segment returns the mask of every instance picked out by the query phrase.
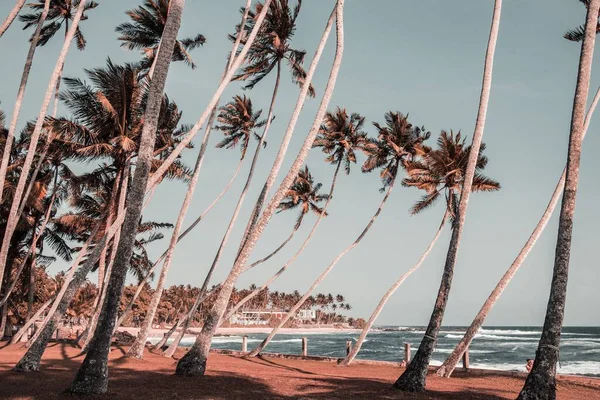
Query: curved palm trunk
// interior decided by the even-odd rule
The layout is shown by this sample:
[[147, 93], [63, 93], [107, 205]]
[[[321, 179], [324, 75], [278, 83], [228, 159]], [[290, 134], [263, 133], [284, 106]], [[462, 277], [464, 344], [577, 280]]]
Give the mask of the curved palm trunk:
[[285, 239], [283, 243], [280, 245], [272, 252], [266, 256], [258, 260], [247, 266], [243, 272], [253, 268], [267, 261], [275, 255], [289, 243], [296, 233], [301, 225], [301, 222], [304, 216], [303, 214], [297, 224], [295, 224], [293, 229], [289, 236]]
[[484, 130], [491, 87], [494, 56], [498, 33], [502, 4], [502, 0], [495, 0], [493, 15], [485, 61], [482, 88], [476, 124], [458, 208], [457, 217], [453, 225], [452, 233], [441, 282], [432, 314], [427, 328], [418, 350], [414, 358], [403, 373], [394, 384], [395, 388], [403, 391], [418, 392], [424, 391], [430, 359], [434, 349], [443, 318], [451, 286], [455, 264], [464, 225], [471, 188]]
[[416, 263], [396, 281], [384, 295], [376, 308], [370, 317], [353, 347], [351, 351], [341, 363], [341, 365], [348, 366], [355, 358], [359, 352], [370, 330], [386, 304], [389, 299], [407, 278], [420, 267], [431, 251], [436, 243], [442, 232], [449, 212], [447, 210], [442, 221], [434, 237], [424, 252]]
[[[477, 314], [463, 337], [456, 346], [453, 351], [439, 368], [436, 373], [440, 376], [449, 378], [468, 347], [483, 324], [490, 310], [491, 310], [527, 257], [546, 227], [563, 192], [566, 174], [566, 167], [540, 220], [527, 241], [509, 268], [498, 283]], [[590, 107], [586, 116], [582, 137], [584, 138], [590, 123], [593, 113], [600, 98], [600, 88], [599, 88]]]
[[[148, 271], [138, 286], [134, 295], [117, 321], [115, 328], [115, 330], [120, 326], [128, 315], [137, 299], [141, 293], [144, 286], [156, 268], [166, 257], [167, 251], [165, 251]], [[181, 233], [177, 239], [177, 244], [190, 232], [195, 228], [198, 224], [218, 202], [230, 188], [238, 175], [244, 160], [241, 158], [235, 172], [231, 179], [223, 190], [207, 208], [203, 212], [185, 231]]]
[[[193, 175], [179, 213], [173, 232], [170, 243], [165, 255], [165, 261], [158, 280], [156, 289], [147, 310], [145, 319], [139, 331], [135, 341], [126, 355], [138, 358], [142, 358], [150, 329], [163, 292], [166, 279], [175, 250], [176, 246], [180, 239], [179, 234], [194, 194], [204, 157], [210, 135], [217, 112], [217, 105], [219, 100], [217, 100], [208, 121], [202, 144], [197, 159]], [[223, 79], [231, 67], [234, 59], [234, 54], [238, 47], [241, 40], [241, 31], [237, 37], [224, 72], [222, 78]], [[233, 178], [225, 190], [213, 203], [206, 212], [215, 204], [229, 187], [237, 175], [241, 166], [244, 157], [241, 158]], [[242, 19], [242, 27], [244, 26], [249, 12], [250, 2], [248, 2]], [[150, 73], [151, 80], [155, 65], [154, 61]], [[135, 302], [135, 295], [131, 303]], [[182, 235], [183, 237], [189, 230]], [[199, 219], [203, 218], [203, 214]]]
[[0, 302], [1, 307], [8, 299], [16, 285], [19, 277], [23, 270], [27, 260], [30, 257], [35, 257], [35, 254], [39, 240], [43, 235], [47, 226], [58, 191], [57, 181], [58, 177], [58, 171], [55, 171], [54, 185], [53, 192], [42, 223], [38, 232], [33, 236], [32, 243], [21, 263], [11, 284]]
[[14, 344], [18, 343], [21, 339], [27, 332], [29, 329], [35, 322], [54, 300], [56, 298], [52, 297], [40, 306], [40, 307], [29, 319], [17, 332], [11, 339], [10, 344]]
[[[273, 180], [277, 175], [285, 154], [282, 148], [287, 149], [292, 133], [317, 65], [332, 27], [334, 15], [336, 15], [338, 40], [334, 61], [327, 85], [318, 111], [312, 126], [294, 162], [277, 191], [267, 206], [261, 218], [252, 231], [248, 233], [248, 238], [240, 252], [229, 274], [222, 285], [214, 305], [206, 317], [202, 330], [191, 349], [177, 362], [176, 375], [192, 376], [204, 374], [209, 351], [212, 339], [221, 318], [226, 310], [233, 287], [244, 267], [259, 237], [295, 179], [311, 148], [331, 98], [341, 63], [343, 52], [343, 8], [344, 0], [338, 0], [334, 11], [330, 17], [308, 72], [289, 125], [276, 160], [268, 179], [273, 175]], [[266, 2], [263, 11], [269, 6]]]
[[[341, 159], [337, 165], [334, 173], [331, 186], [328, 194], [328, 198], [320, 214], [311, 231], [301, 246], [291, 259], [274, 275], [268, 279], [265, 283], [242, 299], [221, 319], [221, 323], [228, 320], [245, 304], [257, 295], [263, 290], [268, 287], [287, 270], [304, 250], [314, 235], [314, 234], [324, 217], [327, 209], [332, 198], [339, 171], [341, 164]], [[241, 272], [243, 273], [252, 267], [252, 265]]]
[[102, 310], [96, 331], [89, 346], [87, 354], [69, 389], [70, 392], [80, 394], [91, 394], [106, 393], [108, 386], [108, 371], [107, 364], [111, 341], [130, 259], [132, 254], [144, 202], [144, 197], [150, 173], [150, 169], [155, 143], [158, 120], [162, 103], [164, 89], [172, 55], [181, 21], [185, 0], [172, 0], [169, 4], [169, 10], [161, 41], [161, 49], [158, 54], [154, 76], [150, 83], [147, 107], [144, 114], [144, 125], [142, 130], [135, 172], [127, 199], [128, 205], [113, 268], [107, 288], [106, 299], [102, 305]]
[[314, 282], [302, 297], [289, 311], [286, 315], [264, 340], [254, 349], [247, 355], [251, 357], [257, 356], [269, 343], [277, 333], [291, 318], [295, 317], [296, 313], [312, 293], [318, 285], [322, 282], [338, 263], [340, 259], [357, 246], [371, 228], [373, 224], [380, 214], [385, 204], [391, 193], [394, 182], [392, 182], [387, 191], [376, 212], [362, 232], [354, 242], [340, 253]]
[[[195, 302], [186, 315], [181, 321], [181, 328], [178, 334], [175, 339], [163, 354], [166, 357], [172, 357], [188, 329], [193, 321], [195, 314], [202, 303], [211, 295], [213, 291], [209, 291], [211, 292], [206, 292], [201, 296], [198, 297]], [[219, 290], [220, 284], [213, 289], [214, 290]]]
[[[41, 31], [49, 10], [50, 0], [45, 0], [44, 7], [39, 22], [32, 38], [22, 75], [19, 88], [15, 102], [3, 153], [3, 157], [0, 164], [0, 188], [4, 187], [8, 165], [18, 121], [30, 72]], [[2, 202], [3, 194], [0, 190], [0, 203]], [[18, 13], [20, 8], [14, 13], [13, 20]], [[0, 276], [2, 276], [2, 268], [0, 268]], [[0, 32], [1, 37], [2, 32]]]
[[[87, 328], [87, 333], [83, 342], [83, 347], [85, 353], [95, 332], [102, 308], [104, 302], [107, 294], [108, 285], [111, 275], [116, 256], [116, 252], [120, 241], [121, 228], [118, 228], [113, 239], [111, 254], [108, 265], [102, 277], [102, 286], [99, 287], [100, 292], [95, 305], [95, 311], [90, 319], [90, 322]], [[120, 183], [119, 198], [117, 208], [117, 215], [121, 215], [124, 213], [126, 197], [128, 189], [129, 181], [130, 165], [125, 166]], [[106, 245], [103, 251], [104, 257], [106, 257], [107, 247]]]
[[152, 347], [153, 350], [156, 350], [161, 349], [176, 330], [178, 328], [182, 326], [185, 320], [181, 319], [177, 319], [173, 325], [169, 330], [157, 344]]
[[[20, 206], [25, 188], [36, 151], [43, 124], [45, 120], [47, 110], [51, 99], [52, 93], [60, 72], [64, 63], [74, 34], [82, 15], [86, 2], [82, 1], [79, 5], [72, 24], [64, 43], [46, 91], [42, 106], [33, 131], [26, 157], [23, 164], [19, 179], [12, 202], [10, 211], [2, 244], [0, 251], [0, 276], [5, 268], [10, 242], [18, 221], [18, 216], [17, 212]], [[5, 177], [0, 169], [0, 184]]]
[[572, 114], [564, 193], [562, 200], [552, 282], [545, 320], [533, 367], [526, 380], [525, 384], [518, 397], [519, 400], [538, 399], [556, 399], [556, 365], [558, 361], [560, 340], [565, 307], [574, 214], [579, 175], [579, 168], [584, 125], [584, 116], [589, 88], [596, 33], [596, 28], [599, 14], [600, 0], [589, 0], [585, 29], [580, 58], [577, 82]]
[[26, 1], [27, 0], [17, 0], [14, 7], [13, 8], [0, 27], [0, 38], [10, 26], [21, 10], [24, 5]]

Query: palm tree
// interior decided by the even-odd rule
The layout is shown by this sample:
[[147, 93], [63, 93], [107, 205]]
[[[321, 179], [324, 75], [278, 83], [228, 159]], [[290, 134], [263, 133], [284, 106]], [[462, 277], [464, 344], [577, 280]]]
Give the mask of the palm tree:
[[0, 38], [10, 26], [21, 10], [24, 5], [26, 1], [27, 0], [16, 0], [16, 2], [13, 8], [0, 27]]
[[[349, 365], [357, 355], [368, 333], [389, 299], [403, 282], [420, 267], [436, 243], [444, 227], [447, 218], [455, 219], [458, 200], [466, 173], [467, 163], [471, 149], [466, 143], [466, 138], [461, 140], [461, 134], [448, 133], [443, 130], [438, 140], [438, 148], [427, 153], [419, 160], [410, 161], [404, 166], [409, 176], [403, 180], [402, 185], [409, 187], [415, 187], [427, 193], [412, 207], [411, 214], [415, 215], [434, 205], [443, 193], [445, 200], [445, 211], [441, 222], [432, 240], [417, 262], [394, 283], [382, 298], [367, 322], [351, 351], [342, 362], [342, 365]], [[481, 144], [477, 166], [477, 172], [474, 177], [471, 189], [473, 191], [498, 191], [501, 185], [481, 174], [487, 163], [487, 158], [482, 155], [486, 145]]]
[[156, 139], [161, 107], [163, 103], [163, 93], [166, 80], [181, 21], [185, 0], [172, 0], [169, 5], [168, 15], [161, 40], [162, 49], [158, 52], [155, 71], [149, 89], [148, 102], [145, 108], [144, 123], [140, 139], [140, 144], [132, 186], [127, 199], [128, 206], [113, 269], [108, 286], [108, 290], [100, 320], [87, 354], [71, 385], [69, 390], [74, 393], [85, 394], [106, 393], [108, 386], [108, 378], [107, 363], [114, 326], [124, 286], [128, 265], [132, 255], [135, 238], [142, 212], [143, 202], [150, 171]]
[[19, 216], [17, 212], [20, 207], [25, 188], [36, 151], [41, 132], [54, 87], [59, 78], [71, 42], [74, 36], [85, 7], [86, 1], [81, 1], [78, 7], [70, 28], [66, 37], [45, 94], [45, 96], [31, 136], [26, 158], [23, 163], [20, 177], [16, 187], [6, 228], [0, 252], [0, 277], [3, 274], [6, 264], [10, 242], [16, 226]]
[[[323, 51], [333, 23], [333, 18], [336, 17], [337, 45], [333, 64], [327, 85], [319, 108], [312, 126], [295, 160], [274, 196], [268, 204], [263, 214], [253, 229], [249, 230], [247, 235], [230, 272], [222, 284], [217, 297], [205, 318], [202, 330], [191, 349], [177, 364], [176, 374], [188, 376], [203, 375], [205, 371], [208, 354], [212, 339], [220, 320], [227, 308], [232, 290], [250, 255], [262, 231], [276, 210], [303, 164], [312, 146], [330, 101], [340, 69], [344, 46], [343, 27], [343, 8], [344, 0], [338, 0], [326, 26], [325, 30], [307, 74], [275, 162], [267, 179], [267, 187], [271, 186], [279, 171], [300, 112], [308, 91], [317, 64]], [[261, 13], [264, 13], [269, 1], [267, 0]]]
[[[566, 171], [566, 166], [541, 218], [525, 244], [515, 259], [486, 300], [461, 339], [453, 351], [439, 368], [436, 372], [439, 376], [449, 378], [453, 372], [457, 364], [481, 327], [489, 313], [527, 257], [546, 227], [563, 192], [565, 183]], [[590, 106], [586, 115], [582, 137], [584, 138], [590, 123], [593, 114], [597, 104], [600, 99], [600, 88], [599, 88]]]
[[536, 354], [534, 364], [518, 397], [519, 400], [536, 399], [554, 399], [556, 395], [556, 366], [558, 362], [560, 339], [565, 307], [573, 224], [579, 174], [580, 157], [583, 134], [585, 109], [588, 95], [600, 4], [600, 0], [588, 0], [587, 5], [587, 13], [585, 27], [585, 35], [582, 41], [580, 60], [572, 114], [564, 192], [562, 200], [551, 290], [546, 313], [544, 325]]
[[[260, 139], [255, 130], [267, 123], [260, 119], [262, 110], [254, 111], [252, 101], [245, 96], [235, 96], [231, 102], [222, 107], [218, 118], [222, 125], [216, 128], [224, 132], [225, 138], [216, 147], [233, 147], [241, 141], [241, 162], [244, 158], [251, 138]], [[130, 348], [127, 354], [138, 358], [142, 358], [149, 331], [162, 295], [166, 278], [180, 233], [182, 225], [193, 196], [193, 188], [189, 189], [183, 203], [172, 235], [170, 244], [167, 250], [163, 267], [152, 300], [146, 313], [146, 317], [134, 343]]]
[[[117, 39], [123, 42], [121, 45], [129, 50], [140, 50], [143, 56], [142, 65], [143, 72], [148, 72], [151, 78], [153, 73], [157, 53], [160, 47], [161, 38], [165, 27], [165, 22], [168, 16], [169, 4], [170, 0], [144, 0], [144, 4], [126, 12], [132, 21], [123, 23], [116, 27], [116, 32], [120, 35]], [[183, 61], [193, 69], [197, 67], [192, 59], [189, 52], [201, 46], [206, 42], [206, 39], [201, 33], [193, 37], [177, 40], [172, 57], [172, 62]]]
[[[64, 25], [65, 40], [69, 30], [69, 24], [73, 21], [78, 7], [81, 1], [85, 1], [84, 11], [80, 21], [88, 20], [85, 12], [97, 7], [98, 3], [92, 0], [51, 0], [50, 7], [46, 20], [47, 24], [45, 26], [43, 21], [41, 21], [40, 15], [45, 6], [44, 2], [37, 2], [29, 3], [28, 6], [36, 12], [23, 15], [18, 18], [26, 24], [23, 29], [27, 29], [33, 26], [38, 26], [42, 25], [38, 46], [45, 46]], [[75, 38], [77, 47], [81, 52], [85, 49], [87, 41], [78, 26], [75, 32]], [[58, 105], [58, 98], [61, 81], [59, 76], [54, 91], [54, 103], [52, 117], [56, 116]], [[62, 69], [60, 73], [62, 76]]]
[[[48, 14], [50, 4], [50, 0], [45, 0], [44, 7], [39, 17], [39, 23], [32, 38], [22, 75], [14, 106], [10, 124], [5, 141], [4, 146], [3, 157], [0, 164], [0, 188], [3, 188], [7, 173], [8, 165], [11, 153], [18, 120], [22, 105], [26, 87], [33, 60], [41, 32], [42, 26]], [[0, 192], [0, 203], [2, 203], [3, 196], [3, 192]]]
[[499, 27], [502, 0], [495, 0], [492, 22], [485, 60], [481, 94], [476, 123], [464, 178], [457, 209], [450, 242], [440, 286], [432, 314], [427, 329], [416, 354], [404, 372], [394, 384], [395, 388], [403, 391], [418, 392], [425, 390], [425, 384], [430, 358], [433, 352], [442, 321], [450, 289], [459, 246], [467, 210], [468, 202], [478, 165], [480, 148], [483, 135], [491, 87], [493, 62]]
[[[330, 197], [331, 196], [323, 194], [318, 194], [318, 192], [323, 185], [319, 183], [315, 184], [312, 175], [306, 165], [299, 173], [293, 185], [288, 191], [284, 200], [280, 204], [278, 212], [293, 209], [297, 207], [301, 207], [301, 209], [293, 229], [292, 233], [284, 243], [277, 249], [266, 257], [248, 266], [247, 270], [255, 266], [271, 257], [287, 243], [292, 237], [299, 227], [306, 214], [312, 211], [318, 215], [319, 219], [328, 215], [324, 207], [318, 205], [319, 202], [326, 201], [326, 206]], [[251, 292], [233, 306], [222, 319], [222, 322], [227, 321], [241, 307], [256, 296], [268, 289], [269, 285], [283, 273], [290, 263], [288, 262], [284, 268], [259, 287], [255, 287]]]
[[[390, 196], [400, 167], [418, 154], [423, 154], [429, 150], [423, 143], [431, 134], [423, 128], [414, 126], [408, 121], [408, 117], [399, 113], [389, 112], [385, 114], [386, 123], [384, 127], [375, 122], [374, 125], [378, 131], [378, 138], [365, 144], [364, 150], [368, 156], [362, 168], [363, 172], [371, 172], [378, 168], [382, 168], [381, 176], [383, 181], [383, 191], [387, 188], [386, 193], [375, 213], [357, 238], [352, 243], [336, 256], [326, 269], [322, 272], [296, 304], [289, 310], [287, 314], [263, 341], [249, 353], [249, 356], [256, 356], [265, 348], [276, 334], [296, 313], [316, 288], [327, 276], [344, 256], [357, 246], [366, 235], [377, 219]], [[334, 301], [333, 296], [328, 295], [328, 305]]]
[[[367, 141], [366, 133], [362, 129], [364, 125], [364, 118], [358, 114], [354, 113], [349, 116], [346, 110], [338, 107], [335, 112], [326, 112], [324, 122], [321, 126], [313, 147], [320, 147], [328, 156], [325, 161], [336, 166], [326, 202], [320, 214], [311, 231], [294, 256], [275, 274], [271, 277], [258, 289], [250, 294], [240, 301], [222, 318], [222, 322], [227, 321], [239, 308], [262, 290], [268, 287], [286, 271], [305, 249], [325, 215], [328, 206], [332, 198], [339, 171], [342, 164], [347, 175], [349, 174], [351, 165], [356, 163], [356, 155], [355, 150], [362, 149]], [[248, 266], [245, 270], [252, 268], [255, 263]]]

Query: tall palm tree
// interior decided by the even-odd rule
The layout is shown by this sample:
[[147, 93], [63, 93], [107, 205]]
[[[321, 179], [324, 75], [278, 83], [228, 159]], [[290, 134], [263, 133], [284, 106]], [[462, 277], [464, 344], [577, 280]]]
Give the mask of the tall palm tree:
[[[461, 133], [455, 134], [443, 131], [438, 139], [438, 148], [427, 153], [419, 160], [410, 161], [405, 166], [408, 176], [401, 184], [408, 187], [415, 187], [427, 193], [412, 207], [411, 214], [415, 215], [434, 205], [443, 194], [445, 201], [445, 211], [441, 222], [432, 240], [417, 262], [396, 281], [384, 295], [367, 322], [351, 351], [342, 362], [342, 365], [349, 365], [357, 355], [368, 333], [389, 299], [405, 280], [420, 267], [436, 243], [444, 227], [447, 218], [455, 219], [458, 204], [458, 200], [466, 175], [467, 161], [472, 147], [466, 145], [466, 138], [461, 139]], [[498, 191], [501, 185], [481, 174], [487, 163], [487, 158], [482, 154], [485, 148], [485, 144], [481, 144], [477, 166], [477, 172], [474, 177], [471, 189], [473, 191]]]
[[[142, 65], [143, 71], [148, 72], [151, 77], [155, 64], [156, 56], [159, 49], [162, 36], [168, 14], [170, 0], [144, 0], [144, 4], [126, 12], [132, 22], [125, 22], [116, 27], [116, 32], [120, 35], [117, 39], [123, 42], [121, 45], [129, 50], [140, 50], [143, 56]], [[193, 69], [197, 67], [189, 52], [201, 46], [206, 42], [206, 39], [201, 33], [193, 37], [177, 40], [175, 46], [172, 57], [172, 62], [183, 61]]]
[[544, 324], [533, 367], [526, 380], [525, 384], [518, 397], [519, 400], [536, 399], [556, 399], [556, 366], [558, 361], [561, 331], [563, 323], [573, 226], [573, 222], [578, 184], [581, 147], [583, 136], [585, 108], [587, 101], [600, 5], [600, 0], [588, 0], [587, 5], [587, 13], [585, 27], [585, 34], [582, 43], [571, 122], [564, 192], [562, 200], [551, 289]]
[[[266, 281], [263, 285], [238, 302], [226, 315], [220, 322], [227, 321], [243, 305], [262, 290], [266, 289], [291, 266], [307, 246], [324, 217], [333, 195], [340, 167], [344, 164], [344, 171], [349, 175], [351, 165], [356, 163], [356, 150], [362, 149], [367, 141], [367, 135], [363, 130], [364, 118], [355, 113], [348, 115], [347, 111], [338, 107], [334, 112], [326, 112], [324, 121], [314, 142], [313, 147], [320, 147], [327, 156], [326, 162], [336, 166], [326, 202], [320, 214], [311, 231], [296, 253], [286, 263], [280, 270]], [[255, 263], [248, 266], [245, 270], [252, 268]]]
[[[564, 190], [566, 171], [566, 166], [541, 218], [523, 247], [515, 259], [486, 300], [461, 339], [452, 352], [446, 359], [436, 372], [440, 376], [449, 378], [466, 350], [483, 324], [487, 316], [527, 257], [546, 227]], [[600, 98], [600, 89], [599, 87], [586, 115], [582, 137], [584, 138], [590, 123], [592, 116]]]
[[[12, 114], [9, 128], [5, 139], [3, 155], [0, 165], [0, 188], [3, 188], [7, 173], [8, 165], [12, 149], [19, 116], [21, 109], [30, 71], [37, 46], [40, 36], [43, 23], [47, 17], [50, 5], [50, 0], [45, 0], [44, 7], [39, 17], [39, 23], [31, 39], [31, 42], [23, 71]], [[3, 192], [0, 192], [0, 203], [2, 203], [3, 197]]]
[[11, 11], [4, 21], [0, 27], [0, 38], [10, 26], [19, 13], [23, 7], [26, 1], [27, 0], [16, 0], [15, 4]]
[[[221, 147], [233, 147], [240, 142], [242, 162], [245, 156], [250, 141], [253, 137], [261, 141], [255, 130], [261, 127], [267, 122], [260, 120], [262, 110], [255, 111], [251, 100], [245, 96], [235, 96], [231, 102], [222, 107], [218, 119], [222, 124], [216, 128], [224, 132], [225, 138], [216, 146]], [[138, 358], [142, 357], [153, 320], [162, 295], [166, 278], [180, 234], [180, 230], [193, 196], [188, 191], [179, 214], [171, 239], [170, 245], [167, 250], [163, 267], [143, 324], [134, 343], [130, 348], [127, 354]]]
[[469, 197], [477, 170], [489, 99], [491, 89], [493, 62], [498, 33], [501, 12], [502, 0], [495, 0], [491, 27], [484, 65], [483, 80], [478, 113], [465, 175], [456, 213], [456, 219], [453, 225], [453, 229], [440, 286], [432, 314], [423, 338], [417, 352], [405, 371], [394, 384], [395, 388], [404, 391], [417, 392], [424, 391], [429, 362], [435, 346], [445, 310], [450, 289], [456, 260], [465, 220]]
[[51, 99], [52, 93], [63, 67], [70, 44], [74, 36], [85, 7], [86, 1], [81, 1], [78, 7], [71, 26], [66, 37], [47, 88], [42, 105], [31, 136], [28, 150], [21, 170], [21, 174], [15, 190], [7, 223], [5, 232], [0, 250], [0, 277], [4, 273], [11, 239], [16, 227], [19, 217], [17, 212], [20, 207], [24, 192], [34, 158], [44, 122], [47, 110]]
[[[381, 176], [383, 181], [383, 190], [387, 191], [376, 211], [360, 234], [350, 245], [340, 252], [322, 273], [318, 277], [311, 286], [289, 311], [286, 315], [264, 340], [254, 349], [250, 352], [248, 356], [256, 356], [265, 348], [277, 333], [296, 313], [309, 297], [317, 286], [322, 282], [344, 256], [357, 246], [366, 235], [377, 219], [391, 194], [399, 169], [403, 165], [418, 154], [424, 154], [430, 150], [422, 144], [431, 134], [423, 128], [414, 126], [408, 121], [408, 117], [399, 113], [389, 112], [385, 114], [386, 123], [384, 127], [375, 122], [374, 125], [378, 131], [378, 138], [365, 144], [364, 149], [368, 157], [362, 168], [363, 172], [371, 172], [378, 168], [382, 168]], [[330, 302], [334, 299], [331, 295]]]
[[[305, 99], [317, 65], [332, 27], [334, 16], [336, 20], [337, 45], [333, 64], [320, 106], [312, 126], [294, 162], [254, 228], [249, 231], [230, 272], [221, 285], [218, 295], [204, 320], [202, 331], [189, 352], [177, 363], [176, 374], [186, 376], [203, 375], [206, 368], [206, 363], [212, 339], [220, 320], [227, 308], [232, 290], [250, 255], [262, 231], [275, 212], [279, 204], [283, 199], [304, 162], [312, 146], [330, 101], [340, 69], [344, 49], [343, 14], [344, 0], [338, 0], [328, 21], [324, 32], [308, 71], [294, 110], [276, 159], [267, 180], [272, 182], [277, 176], [282, 163], [301, 109]], [[269, 5], [265, 3], [265, 8]]]
[[108, 286], [108, 290], [100, 320], [87, 354], [71, 385], [69, 390], [74, 393], [85, 394], [106, 393], [108, 386], [108, 369], [107, 364], [111, 341], [120, 301], [123, 291], [128, 265], [132, 255], [135, 238], [142, 212], [143, 202], [152, 162], [161, 107], [163, 103], [163, 93], [166, 80], [181, 21], [185, 0], [172, 0], [169, 5], [168, 15], [161, 40], [161, 49], [158, 53], [154, 75], [149, 88], [148, 102], [145, 108], [144, 123], [140, 139], [140, 144], [132, 186], [127, 199], [128, 206], [113, 269]]
[[[47, 24], [41, 22], [40, 15], [45, 5], [42, 1], [27, 4], [35, 12], [20, 16], [19, 20], [25, 23], [23, 30], [34, 26], [38, 26], [43, 25], [37, 46], [45, 46], [64, 25], [64, 36], [66, 39], [69, 29], [69, 24], [72, 23], [81, 0], [51, 0], [50, 7], [46, 20]], [[75, 32], [75, 38], [77, 47], [81, 52], [85, 49], [87, 41], [78, 26]], [[54, 91], [54, 103], [52, 117], [56, 116], [59, 101], [58, 97], [60, 88], [61, 81], [59, 76]], [[84, 12], [81, 17], [81, 21], [87, 20], [86, 12], [97, 7], [98, 3], [91, 0], [83, 0], [85, 3]], [[62, 75], [62, 69], [60, 74]]]

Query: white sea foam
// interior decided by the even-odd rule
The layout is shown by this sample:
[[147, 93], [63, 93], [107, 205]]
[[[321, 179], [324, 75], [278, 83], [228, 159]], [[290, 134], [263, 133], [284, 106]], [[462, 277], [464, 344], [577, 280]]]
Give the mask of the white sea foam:
[[483, 329], [479, 329], [478, 333], [482, 334], [499, 335], [541, 335], [542, 331], [532, 331], [514, 330], [492, 329], [485, 329], [481, 328]]
[[[488, 354], [493, 352], [494, 351], [486, 350], [477, 350], [469, 349], [469, 353], [472, 354]], [[435, 350], [435, 352], [445, 354], [450, 354], [452, 353], [454, 349], [439, 349], [439, 348]]]
[[[530, 341], [535, 339], [533, 338], [522, 338], [515, 336], [506, 336], [486, 334], [481, 334], [479, 333], [475, 335], [475, 338], [495, 340], [507, 340]], [[456, 339], [462, 339], [463, 335], [452, 334], [448, 334], [444, 336], [446, 337], [444, 338]]]

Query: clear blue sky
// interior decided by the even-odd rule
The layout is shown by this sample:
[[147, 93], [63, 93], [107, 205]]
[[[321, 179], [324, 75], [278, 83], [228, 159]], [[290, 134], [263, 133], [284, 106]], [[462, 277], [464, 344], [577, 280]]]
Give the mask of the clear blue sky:
[[[484, 139], [490, 161], [486, 173], [503, 184], [501, 192], [472, 196], [445, 321], [445, 325], [467, 325], [516, 255], [543, 212], [566, 161], [569, 125], [580, 46], [562, 39], [563, 32], [584, 22], [585, 10], [578, 1], [540, 0], [529, 1], [505, 0], [495, 61], [493, 85]], [[387, 110], [409, 113], [413, 124], [424, 125], [436, 135], [443, 129], [461, 130], [470, 137], [474, 128], [493, 1], [402, 1], [346, 1], [346, 52], [331, 107], [340, 106], [367, 117], [369, 132], [374, 132], [370, 121], [382, 121]], [[363, 242], [339, 264], [317, 291], [344, 294], [353, 307], [352, 315], [367, 317], [392, 282], [416, 261], [433, 235], [444, 210], [441, 204], [417, 217], [409, 216], [408, 209], [421, 193], [398, 185], [381, 217]], [[230, 46], [226, 38], [238, 21], [243, 0], [212, 1], [187, 0], [180, 37], [204, 33], [208, 43], [192, 53], [199, 67], [193, 71], [181, 64], [171, 66], [166, 92], [182, 107], [185, 123], [195, 123], [215, 90]], [[570, 325], [600, 325], [600, 314], [589, 311], [600, 305], [600, 276], [594, 247], [598, 245], [600, 217], [594, 204], [600, 196], [597, 174], [600, 164], [592, 149], [600, 147], [598, 116], [593, 121], [583, 150], [565, 324]], [[327, 264], [360, 233], [380, 201], [378, 174], [361, 174], [357, 165], [351, 175], [340, 178], [328, 217], [307, 250], [272, 289], [303, 292]], [[542, 325], [552, 272], [558, 218], [556, 214], [547, 230], [488, 318], [487, 325]], [[65, 66], [65, 76], [84, 77], [83, 68], [103, 67], [107, 56], [116, 62], [135, 61], [139, 54], [121, 49], [113, 28], [127, 19], [123, 12], [138, 5], [142, 0], [101, 1], [81, 27], [89, 43], [85, 53], [72, 48]], [[244, 175], [202, 224], [178, 246], [168, 284], [200, 284], [212, 260], [243, 183]], [[389, 303], [377, 323], [400, 325], [423, 325], [428, 321], [438, 287], [449, 238], [447, 231], [421, 269], [407, 280]], [[276, 117], [252, 189], [218, 271], [215, 283], [228, 272], [249, 213], [272, 163], [298, 94], [286, 71], [275, 112]], [[212, 138], [188, 221], [200, 214], [226, 184], [234, 170], [239, 152], [213, 148], [219, 137], [218, 131]], [[9, 117], [27, 52], [29, 33], [22, 32], [17, 21], [0, 41], [3, 77], [0, 81], [1, 105]], [[58, 37], [37, 52], [20, 123], [36, 116], [60, 47]], [[334, 1], [304, 1], [293, 46], [307, 50], [308, 66]], [[186, 189], [183, 183], [164, 184], [157, 192], [145, 216], [149, 219], [174, 222]], [[314, 221], [312, 216], [285, 252], [240, 279], [238, 287], [261, 282], [277, 270], [298, 247]], [[275, 215], [258, 245], [251, 259], [266, 255], [287, 236], [297, 215]], [[283, 167], [286, 172], [314, 117], [319, 100], [309, 100], [302, 114]], [[317, 149], [307, 159], [316, 179], [328, 187], [333, 171]], [[332, 39], [313, 80], [319, 95], [323, 91], [333, 56]], [[274, 79], [267, 79], [249, 93], [256, 107], [267, 109]], [[161, 254], [167, 244], [166, 238], [151, 248], [152, 255]], [[238, 84], [228, 87], [224, 100], [241, 92]], [[14, 1], [0, 3], [0, 15], [5, 16]], [[198, 147], [184, 156], [192, 166]], [[600, 83], [595, 73], [592, 85], [594, 92]], [[52, 272], [66, 267], [57, 262]]]

